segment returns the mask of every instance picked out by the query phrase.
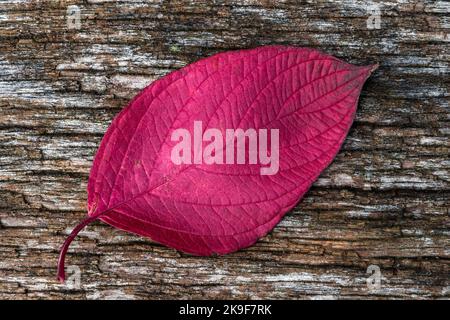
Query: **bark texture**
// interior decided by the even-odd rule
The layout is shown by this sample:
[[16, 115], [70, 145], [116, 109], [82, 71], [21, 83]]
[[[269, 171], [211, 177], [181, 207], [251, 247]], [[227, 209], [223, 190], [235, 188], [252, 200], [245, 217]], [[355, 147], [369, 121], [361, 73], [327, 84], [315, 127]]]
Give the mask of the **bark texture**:
[[[116, 298], [133, 299], [190, 298], [340, 298], [450, 298], [450, 228], [449, 209], [450, 205], [449, 28], [449, 2], [427, 1], [378, 2], [381, 13], [380, 29], [369, 29], [367, 21], [372, 12], [365, 1], [157, 1], [127, 0], [44, 1], [2, 0], [0, 9], [0, 299]], [[265, 43], [314, 47], [356, 64], [380, 63], [380, 67], [365, 85], [360, 101], [356, 120], [341, 152], [295, 209], [268, 235], [251, 248], [222, 257], [200, 258], [186, 255], [97, 222], [87, 227], [71, 246], [67, 259], [69, 285], [58, 284], [55, 271], [59, 248], [68, 233], [86, 214], [86, 184], [93, 156], [110, 121], [138, 91], [152, 81], [197, 59], [225, 50], [254, 47]], [[381, 271], [381, 286], [367, 285], [368, 269]], [[80, 26], [69, 23], [74, 9], [69, 5], [76, 5], [80, 11]], [[79, 269], [80, 285], [76, 281]]]

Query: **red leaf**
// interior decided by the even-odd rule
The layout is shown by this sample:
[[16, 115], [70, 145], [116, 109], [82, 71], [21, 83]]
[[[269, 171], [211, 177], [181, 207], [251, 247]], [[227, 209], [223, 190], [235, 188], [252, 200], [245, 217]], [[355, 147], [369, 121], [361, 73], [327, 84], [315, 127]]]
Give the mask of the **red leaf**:
[[[62, 248], [59, 273], [60, 279], [64, 278], [64, 254], [77, 232], [89, 222], [98, 218], [115, 227], [144, 236], [179, 250], [198, 255], [225, 254], [251, 245], [271, 230], [288, 210], [292, 209], [336, 155], [353, 121], [361, 88], [364, 82], [376, 66], [358, 67], [312, 49], [275, 46], [254, 49], [221, 53], [199, 61], [166, 76], [147, 87], [115, 118], [104, 137], [94, 161], [89, 180], [88, 191], [89, 218], [76, 228]], [[279, 169], [274, 175], [262, 175], [260, 169], [265, 166], [259, 164], [248, 164], [249, 156], [245, 159], [247, 164], [174, 164], [170, 157], [175, 143], [171, 141], [174, 130], [185, 127], [192, 135], [194, 121], [202, 121], [203, 128], [217, 128], [225, 137], [227, 129], [279, 129]]]

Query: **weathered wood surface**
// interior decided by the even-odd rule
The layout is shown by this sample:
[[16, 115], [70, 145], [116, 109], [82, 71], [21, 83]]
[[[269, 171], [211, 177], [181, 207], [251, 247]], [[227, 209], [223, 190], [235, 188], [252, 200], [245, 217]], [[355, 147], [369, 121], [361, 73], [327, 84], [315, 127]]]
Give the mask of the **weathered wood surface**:
[[[449, 45], [449, 3], [442, 1], [392, 1], [381, 4], [381, 29], [367, 29], [367, 1], [191, 1], [47, 1], [1, 0], [0, 8], [0, 298], [25, 298], [277, 298], [450, 298], [449, 268], [450, 248], [449, 209], [450, 205]], [[97, 222], [85, 229], [71, 247], [67, 263], [81, 270], [81, 287], [74, 288], [59, 284], [54, 277], [59, 247], [68, 233], [85, 216], [86, 184], [92, 160], [101, 138], [114, 115], [145, 85], [171, 71], [203, 57], [225, 50], [252, 47], [264, 44], [283, 44], [314, 47], [357, 64], [380, 62], [381, 66], [369, 80], [362, 93], [356, 120], [343, 148], [333, 163], [321, 176], [302, 202], [266, 237], [250, 248], [223, 257], [201, 258], [186, 255]], [[69, 29], [66, 22], [67, 5], [77, 4], [81, 11], [81, 29]], [[369, 265], [378, 265], [382, 273], [381, 288], [367, 288], [366, 271]]]

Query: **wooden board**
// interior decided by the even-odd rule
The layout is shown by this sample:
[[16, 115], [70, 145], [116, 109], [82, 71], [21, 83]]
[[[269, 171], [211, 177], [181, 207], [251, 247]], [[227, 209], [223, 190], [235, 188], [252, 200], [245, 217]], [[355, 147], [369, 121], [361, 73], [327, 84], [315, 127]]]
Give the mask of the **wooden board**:
[[[449, 39], [449, 1], [424, 1], [380, 2], [380, 29], [368, 29], [369, 10], [366, 1], [151, 1], [129, 0], [42, 1], [2, 0], [0, 8], [0, 299], [117, 298], [135, 299], [188, 298], [294, 298], [449, 298], [450, 218]], [[380, 63], [380, 67], [364, 87], [355, 123], [339, 155], [295, 209], [267, 236], [252, 247], [223, 257], [201, 258], [189, 256], [98, 222], [87, 227], [72, 245], [68, 257], [70, 285], [59, 284], [55, 278], [58, 250], [68, 233], [86, 214], [86, 185], [92, 160], [101, 139], [111, 120], [138, 91], [152, 81], [187, 64], [220, 51], [253, 47], [266, 44], [282, 44], [317, 48], [355, 64]], [[80, 28], [67, 22], [76, 11], [67, 11], [68, 5], [77, 5], [80, 10]], [[380, 270], [381, 286], [371, 284], [376, 274], [366, 273]]]

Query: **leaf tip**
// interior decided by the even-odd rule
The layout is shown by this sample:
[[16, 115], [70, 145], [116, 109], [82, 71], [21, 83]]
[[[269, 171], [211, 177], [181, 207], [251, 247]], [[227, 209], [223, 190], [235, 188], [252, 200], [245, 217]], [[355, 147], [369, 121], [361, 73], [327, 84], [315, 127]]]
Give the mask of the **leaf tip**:
[[357, 69], [362, 71], [365, 77], [365, 81], [366, 80], [371, 76], [373, 72], [379, 68], [379, 63], [374, 63], [376, 64], [365, 65], [367, 66], [360, 66], [356, 68], [359, 68]]
[[368, 66], [369, 70], [369, 74], [373, 73], [374, 71], [378, 69], [380, 65], [378, 64], [380, 63], [376, 63]]

